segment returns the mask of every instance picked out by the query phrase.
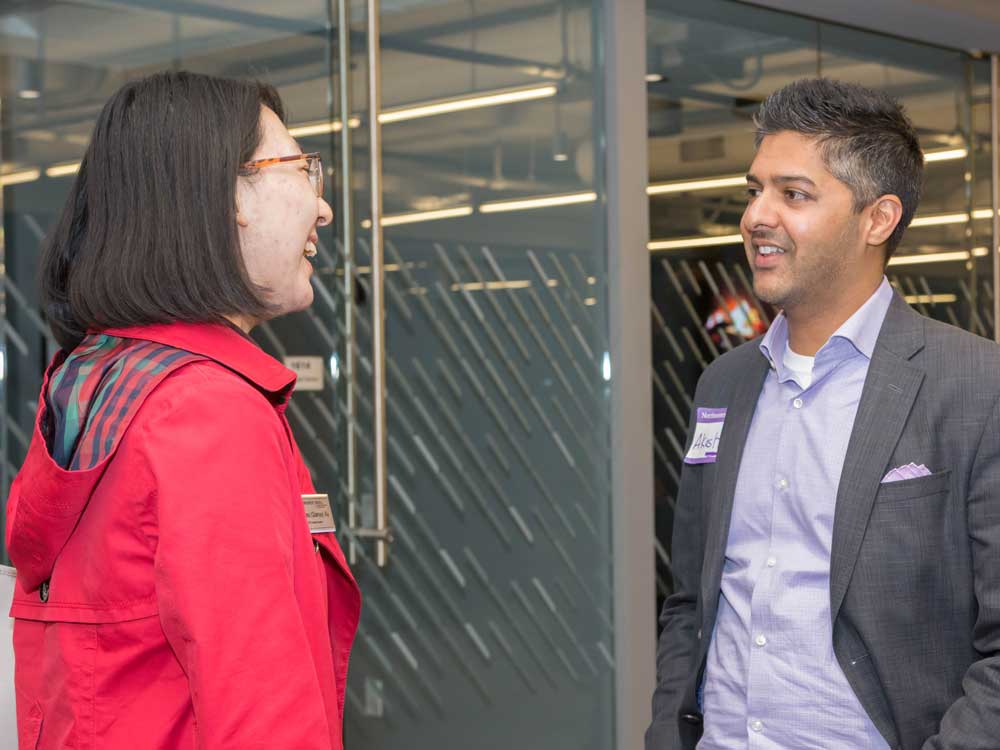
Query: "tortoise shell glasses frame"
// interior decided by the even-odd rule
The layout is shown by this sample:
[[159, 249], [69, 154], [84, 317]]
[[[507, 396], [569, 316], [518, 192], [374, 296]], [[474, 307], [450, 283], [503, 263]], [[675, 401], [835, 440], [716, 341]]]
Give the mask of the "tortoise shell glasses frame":
[[308, 166], [308, 177], [318, 197], [322, 197], [324, 184], [323, 170], [320, 152], [311, 152], [284, 156], [259, 159], [247, 162], [240, 167], [239, 174], [244, 177], [254, 174], [262, 168], [275, 165], [295, 162], [305, 160]]

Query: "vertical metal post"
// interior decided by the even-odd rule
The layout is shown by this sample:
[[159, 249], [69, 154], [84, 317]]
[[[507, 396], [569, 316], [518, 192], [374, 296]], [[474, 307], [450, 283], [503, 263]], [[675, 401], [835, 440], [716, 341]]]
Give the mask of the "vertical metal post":
[[382, 188], [381, 133], [379, 117], [381, 106], [381, 93], [379, 0], [367, 0], [368, 20], [369, 134], [371, 201], [371, 284], [372, 294], [374, 440], [376, 525], [376, 562], [381, 568], [387, 563], [387, 446], [386, 423], [386, 368], [383, 230], [382, 221]]
[[997, 97], [1000, 86], [1000, 56], [993, 54], [990, 58], [990, 162], [993, 167], [993, 183], [991, 192], [993, 211], [993, 235], [990, 239], [990, 256], [993, 260], [993, 339], [1000, 342], [1000, 256], [998, 252], [1000, 248], [1000, 215], [996, 212], [1000, 211], [1000, 149], [1000, 102]]
[[[352, 177], [352, 157], [353, 141], [349, 121], [352, 107], [350, 25], [350, 0], [338, 0], [338, 64], [340, 133], [341, 137], [340, 171], [341, 189], [340, 215], [344, 261], [343, 291], [344, 295], [344, 326], [345, 334], [343, 371], [346, 384], [346, 449], [347, 455], [346, 464], [349, 528], [358, 526], [357, 457], [356, 426], [357, 420], [356, 379], [354, 350], [356, 338], [354, 295], [355, 253]], [[350, 564], [357, 564], [356, 542], [353, 535], [349, 543], [348, 553]]]
[[992, 176], [991, 196], [992, 214], [992, 234], [990, 248], [990, 256], [992, 260], [994, 309], [994, 339], [1000, 343], [1000, 257], [998, 257], [998, 241], [1000, 241], [1000, 217], [997, 212], [1000, 208], [1000, 152], [1000, 103], [998, 99], [998, 86], [1000, 86], [1000, 57], [996, 54], [991, 54], [991, 154]]

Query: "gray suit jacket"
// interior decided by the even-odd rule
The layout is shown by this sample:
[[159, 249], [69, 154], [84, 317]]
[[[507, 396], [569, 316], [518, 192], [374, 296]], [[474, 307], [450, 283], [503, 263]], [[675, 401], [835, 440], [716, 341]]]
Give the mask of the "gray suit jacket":
[[[897, 295], [891, 304], [875, 348], [848, 447], [838, 492], [832, 543], [830, 589], [834, 650], [847, 680], [891, 748], [905, 750], [1000, 749], [1000, 347], [984, 339], [918, 315]], [[683, 466], [674, 525], [672, 556], [676, 592], [665, 601], [657, 660], [658, 685], [653, 698], [653, 721], [646, 734], [646, 750], [694, 750], [701, 733], [702, 719], [696, 697], [715, 620], [732, 505], [745, 440], [768, 367], [756, 340], [723, 355], [704, 372], [695, 394], [695, 406], [728, 408], [716, 463]], [[880, 481], [891, 468], [912, 462], [926, 464], [932, 475], [885, 484]]]

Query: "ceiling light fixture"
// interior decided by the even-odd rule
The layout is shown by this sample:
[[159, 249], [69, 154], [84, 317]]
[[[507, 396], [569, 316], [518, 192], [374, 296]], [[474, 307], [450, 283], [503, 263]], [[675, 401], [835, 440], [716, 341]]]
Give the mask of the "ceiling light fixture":
[[968, 261], [971, 254], [967, 251], [954, 251], [952, 252], [945, 252], [921, 254], [901, 256], [894, 256], [888, 261], [888, 266], [911, 265], [944, 262], [949, 262]]
[[924, 159], [925, 163], [953, 160], [964, 158], [968, 155], [967, 148], [957, 148], [928, 151], [924, 151]]
[[45, 169], [45, 173], [47, 177], [54, 178], [76, 174], [78, 171], [81, 163], [77, 161], [54, 165]]
[[970, 218], [969, 213], [956, 213], [942, 214], [919, 217], [915, 217], [910, 223], [910, 227], [920, 227], [945, 225], [968, 222]]
[[[295, 125], [289, 129], [289, 134], [295, 137], [304, 137], [316, 135], [327, 134], [333, 132], [340, 132], [343, 126], [341, 120], [334, 120], [332, 121], [320, 121]], [[358, 117], [352, 117], [348, 118], [348, 126], [353, 129], [360, 127], [362, 120]]]
[[651, 241], [647, 245], [648, 251], [656, 251], [680, 249], [719, 246], [742, 243], [743, 239], [741, 234], [691, 237], [668, 240]]
[[378, 116], [379, 122], [386, 124], [466, 110], [496, 106], [504, 104], [547, 98], [557, 95], [557, 86], [550, 84], [546, 85], [505, 89], [477, 95], [451, 98], [383, 110]]
[[746, 187], [746, 175], [730, 175], [711, 178], [700, 178], [649, 184], [646, 189], [647, 195], [658, 195], [723, 188], [738, 187]]
[[452, 208], [418, 212], [413, 212], [384, 216], [382, 220], [382, 225], [386, 227], [414, 223], [467, 216], [473, 214], [473, 209], [470, 205]]
[[591, 191], [573, 193], [502, 201], [487, 202], [481, 205], [479, 210], [483, 213], [492, 213], [542, 208], [547, 207], [560, 206], [584, 203], [595, 201], [597, 197], [596, 193]]
[[0, 186], [6, 186], [24, 183], [36, 180], [40, 177], [41, 173], [39, 169], [30, 169], [28, 170], [13, 172], [6, 174], [0, 175]]
[[[910, 224], [911, 227], [919, 227], [945, 225], [969, 222], [970, 218], [970, 214], [963, 212], [914, 217]], [[992, 218], [992, 209], [987, 208], [972, 210], [971, 219], [977, 220]]]

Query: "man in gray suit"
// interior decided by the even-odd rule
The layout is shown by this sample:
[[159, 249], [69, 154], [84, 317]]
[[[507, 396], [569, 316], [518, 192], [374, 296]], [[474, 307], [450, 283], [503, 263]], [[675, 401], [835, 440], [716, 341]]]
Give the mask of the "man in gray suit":
[[748, 204], [740, 226], [758, 297], [782, 309], [766, 336], [723, 355], [704, 372], [696, 392], [674, 523], [673, 560], [675, 591], [663, 607], [652, 724], [646, 734], [646, 750], [860, 750], [1000, 749], [1000, 348], [986, 340], [918, 315], [890, 288], [883, 270], [917, 207], [924, 163], [914, 129], [894, 100], [859, 86], [814, 78], [793, 83], [768, 97], [756, 115], [757, 149], [748, 177]]

